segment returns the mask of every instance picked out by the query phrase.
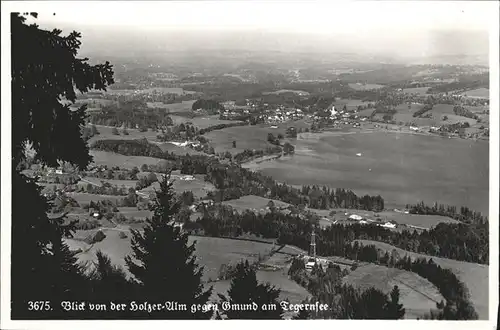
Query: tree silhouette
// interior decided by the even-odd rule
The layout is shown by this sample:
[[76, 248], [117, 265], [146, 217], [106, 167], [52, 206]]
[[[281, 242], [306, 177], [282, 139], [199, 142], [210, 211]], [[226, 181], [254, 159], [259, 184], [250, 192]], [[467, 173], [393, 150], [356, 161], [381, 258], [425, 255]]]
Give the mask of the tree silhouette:
[[[76, 99], [75, 90], [86, 92], [92, 89], [103, 89], [113, 82], [113, 71], [109, 63], [92, 66], [87, 63], [88, 59], [76, 58], [81, 42], [79, 33], [75, 32], [63, 37], [60, 30], [49, 31], [40, 29], [36, 24], [26, 25], [26, 18], [17, 13], [11, 14], [12, 76], [12, 168], [17, 169], [17, 165], [26, 160], [25, 148], [29, 143], [35, 151], [35, 160], [42, 164], [55, 167], [59, 161], [65, 161], [84, 169], [91, 160], [86, 143], [82, 138], [82, 127], [85, 117], [84, 106], [73, 112], [60, 101], [64, 99], [74, 103]], [[75, 265], [76, 261], [63, 241], [63, 237], [71, 235], [73, 224], [67, 224], [62, 216], [48, 218], [49, 206], [33, 179], [28, 178], [16, 170], [13, 174], [12, 245], [12, 286], [11, 297], [12, 319], [19, 319], [49, 317], [53, 318], [62, 317], [59, 301], [64, 300], [78, 300], [86, 285], [81, 269]], [[28, 301], [44, 300], [51, 299], [51, 309], [29, 312]], [[73, 313], [64, 313], [65, 318], [72, 317]]]
[[390, 294], [390, 299], [386, 306], [387, 314], [387, 318], [390, 319], [401, 319], [404, 317], [405, 313], [405, 309], [404, 309], [402, 304], [399, 304], [400, 293], [399, 290], [398, 286], [396, 284]]
[[[174, 220], [180, 209], [180, 202], [176, 200], [169, 172], [160, 183], [160, 189], [156, 193], [156, 199], [152, 208], [153, 214], [152, 218], [147, 220], [147, 224], [143, 232], [132, 230], [132, 247], [133, 253], [125, 258], [126, 263], [128, 268], [133, 275], [139, 287], [137, 293], [141, 298], [146, 299], [151, 303], [162, 303], [170, 301], [189, 306], [193, 304], [206, 304], [210, 296], [212, 289], [204, 291], [201, 280], [203, 268], [198, 266], [194, 254], [195, 244], [188, 245], [188, 235], [180, 231], [179, 227], [174, 227]], [[196, 319], [211, 318], [211, 313], [200, 311], [195, 313], [180, 311], [167, 311], [151, 314], [148, 318], [171, 319], [187, 319], [192, 318]]]
[[[228, 291], [228, 297], [218, 294], [222, 301], [230, 304], [230, 306], [250, 306], [248, 308], [230, 309], [224, 312], [228, 319], [281, 319], [281, 315], [283, 314], [283, 310], [279, 303], [279, 299], [280, 289], [273, 287], [268, 283], [264, 284], [258, 284], [255, 270], [249, 265], [248, 261], [237, 263], [234, 276], [231, 282], [230, 288]], [[268, 308], [273, 306], [276, 308]], [[255, 309], [250, 307], [257, 307]]]

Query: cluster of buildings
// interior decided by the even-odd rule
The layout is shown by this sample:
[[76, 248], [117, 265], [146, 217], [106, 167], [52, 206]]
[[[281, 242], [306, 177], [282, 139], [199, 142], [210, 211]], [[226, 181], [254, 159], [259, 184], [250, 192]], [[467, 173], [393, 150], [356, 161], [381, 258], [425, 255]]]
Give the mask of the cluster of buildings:
[[293, 108], [286, 108], [281, 106], [274, 110], [270, 110], [266, 111], [265, 122], [269, 124], [277, 124], [289, 121], [290, 120], [298, 120], [303, 118], [304, 114], [302, 110]]
[[348, 220], [355, 221], [360, 224], [375, 224], [375, 225], [389, 229], [393, 229], [397, 227], [396, 223], [390, 221], [386, 221], [384, 222], [380, 220], [375, 220], [360, 216], [361, 215], [359, 215], [353, 214], [349, 215]]

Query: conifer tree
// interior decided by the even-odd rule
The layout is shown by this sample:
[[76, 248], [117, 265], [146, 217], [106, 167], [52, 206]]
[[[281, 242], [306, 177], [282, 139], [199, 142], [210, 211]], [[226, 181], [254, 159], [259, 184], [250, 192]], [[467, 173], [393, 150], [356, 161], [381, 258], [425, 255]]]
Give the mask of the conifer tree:
[[[132, 230], [132, 255], [127, 256], [125, 260], [128, 268], [138, 283], [137, 299], [147, 300], [151, 303], [162, 303], [169, 301], [185, 304], [189, 307], [193, 304], [206, 304], [210, 296], [212, 289], [204, 290], [202, 280], [203, 267], [198, 267], [194, 254], [195, 244], [188, 245], [188, 234], [181, 232], [179, 227], [174, 226], [175, 217], [180, 208], [180, 202], [176, 200], [169, 172], [160, 183], [160, 190], [156, 191], [156, 199], [152, 208], [153, 214], [152, 218], [147, 220], [147, 224], [143, 232], [136, 230]], [[179, 310], [152, 313], [149, 318], [168, 319], [187, 319], [192, 318], [197, 319], [210, 318], [213, 314], [201, 311], [194, 313]]]
[[403, 308], [403, 304], [399, 304], [400, 293], [399, 290], [398, 286], [396, 284], [390, 294], [390, 299], [387, 304], [386, 308], [387, 312], [387, 319], [401, 319], [404, 317], [405, 313], [405, 309]]
[[[86, 167], [91, 160], [86, 143], [81, 137], [85, 116], [84, 107], [74, 111], [59, 101], [63, 98], [74, 103], [76, 99], [75, 89], [85, 93], [90, 89], [103, 89], [113, 82], [113, 72], [110, 63], [92, 66], [87, 63], [88, 59], [76, 57], [80, 44], [80, 34], [75, 32], [63, 37], [60, 30], [49, 31], [40, 29], [36, 24], [27, 25], [25, 17], [17, 13], [11, 14], [12, 76], [12, 165], [14, 171], [12, 177], [13, 196], [12, 222], [11, 315], [12, 319], [73, 317], [77, 314], [60, 311], [60, 300], [79, 300], [87, 285], [80, 268], [75, 264], [76, 260], [63, 241], [63, 237], [71, 235], [74, 226], [65, 222], [62, 216], [48, 218], [49, 205], [37, 186], [36, 181], [20, 173], [17, 165], [26, 160], [25, 145], [30, 144], [35, 152], [34, 160], [44, 165], [55, 167], [62, 161], [68, 162], [82, 169]], [[29, 301], [47, 301], [51, 304], [43, 306], [43, 311], [37, 310], [30, 311]], [[36, 13], [29, 14], [36, 18]]]
[[[237, 263], [235, 273], [228, 291], [228, 298], [220, 294], [219, 295], [223, 302], [227, 302], [232, 306], [244, 306], [248, 305], [257, 306], [256, 310], [252, 309], [242, 310], [229, 310], [224, 313], [228, 319], [281, 319], [283, 310], [279, 303], [280, 290], [272, 286], [268, 283], [264, 284], [259, 284], [257, 280], [255, 270], [249, 265], [248, 261]], [[273, 306], [276, 308], [268, 308]]]

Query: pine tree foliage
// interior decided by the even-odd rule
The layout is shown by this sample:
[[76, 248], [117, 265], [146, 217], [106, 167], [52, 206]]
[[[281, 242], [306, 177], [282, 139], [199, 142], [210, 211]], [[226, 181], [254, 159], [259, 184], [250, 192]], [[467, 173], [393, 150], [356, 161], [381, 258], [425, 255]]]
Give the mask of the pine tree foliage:
[[[160, 189], [156, 193], [155, 204], [152, 208], [153, 214], [152, 218], [147, 220], [147, 224], [143, 232], [136, 230], [132, 230], [132, 255], [127, 256], [125, 260], [128, 268], [139, 285], [138, 294], [142, 297], [146, 297], [150, 303], [163, 303], [167, 300], [188, 305], [197, 304], [206, 304], [211, 294], [211, 288], [205, 291], [201, 281], [203, 268], [198, 266], [194, 254], [195, 244], [188, 245], [188, 235], [174, 225], [175, 215], [179, 212], [180, 204], [175, 197], [173, 189], [173, 184], [168, 173], [160, 183]], [[210, 318], [212, 313], [200, 311], [192, 314], [188, 311], [166, 311], [150, 316], [154, 318], [172, 319], [201, 318]]]
[[[88, 148], [82, 138], [81, 126], [84, 122], [84, 108], [72, 111], [60, 101], [75, 102], [76, 90], [83, 92], [93, 89], [103, 89], [112, 82], [113, 71], [109, 63], [92, 66], [87, 63], [87, 59], [80, 59], [76, 57], [80, 44], [80, 35], [75, 32], [63, 37], [60, 30], [47, 31], [40, 29], [36, 24], [26, 25], [26, 18], [14, 12], [11, 16], [11, 31], [12, 123], [12, 167], [14, 171], [12, 177], [13, 197], [12, 220], [11, 317], [15, 319], [72, 317], [74, 313], [60, 311], [61, 300], [77, 301], [87, 289], [83, 273], [69, 249], [63, 241], [63, 237], [69, 235], [73, 229], [72, 224], [64, 224], [65, 219], [61, 216], [49, 218], [47, 214], [49, 207], [34, 179], [28, 178], [19, 172], [18, 165], [26, 159], [25, 148], [29, 143], [36, 152], [35, 158], [44, 165], [57, 166], [59, 161], [66, 161], [83, 168], [91, 161]], [[43, 313], [39, 310], [30, 311], [29, 301], [46, 301], [50, 298], [51, 302], [50, 308], [44, 307]]]
[[[236, 265], [236, 269], [227, 297], [223, 295], [219, 295], [222, 301], [230, 304], [230, 306], [250, 306], [253, 308], [241, 308], [236, 310], [232, 309], [225, 312], [227, 319], [282, 319], [283, 310], [279, 303], [279, 296], [281, 291], [267, 283], [266, 284], [258, 283], [255, 270], [249, 264], [247, 260]], [[254, 305], [258, 308], [253, 309]]]

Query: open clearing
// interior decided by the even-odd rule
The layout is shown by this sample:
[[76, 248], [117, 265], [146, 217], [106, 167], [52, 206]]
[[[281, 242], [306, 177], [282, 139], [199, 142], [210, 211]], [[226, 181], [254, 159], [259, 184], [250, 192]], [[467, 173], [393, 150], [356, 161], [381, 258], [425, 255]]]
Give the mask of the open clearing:
[[[226, 205], [229, 205], [239, 212], [243, 211], [247, 209], [255, 209], [257, 210], [266, 209], [268, 202], [272, 200], [254, 195], [241, 196], [243, 197], [237, 199], [229, 200], [222, 203]], [[284, 202], [273, 200], [275, 207], [287, 207], [290, 205]]]
[[461, 95], [472, 98], [480, 98], [489, 99], [489, 96], [490, 92], [488, 88], [480, 88], [478, 89], [470, 90], [462, 93]]
[[384, 85], [376, 84], [371, 84], [353, 83], [348, 83], [349, 87], [356, 90], [366, 90], [379, 89], [385, 87]]
[[380, 242], [367, 240], [358, 240], [365, 245], [374, 245], [379, 249], [390, 253], [394, 248], [402, 258], [405, 254], [413, 258], [432, 258], [434, 262], [442, 267], [451, 269], [461, 281], [463, 281], [469, 290], [471, 300], [479, 316], [479, 319], [488, 319], [489, 289], [489, 269], [488, 265], [477, 264], [449, 259], [430, 256], [412, 252], [406, 251], [388, 244]]
[[151, 157], [139, 156], [127, 156], [106, 151], [90, 150], [90, 153], [93, 157], [93, 162], [97, 165], [105, 165], [109, 168], [117, 166], [123, 168], [131, 169], [134, 167], [140, 168], [143, 164], [152, 165], [156, 165], [162, 160], [160, 159]]
[[[373, 104], [376, 102], [369, 102], [360, 100], [352, 99], [340, 99], [335, 102], [334, 105], [337, 111], [338, 110], [343, 110], [345, 104], [347, 110], [351, 111], [356, 110], [357, 110], [358, 106], [364, 106], [362, 107], [368, 106], [369, 103]], [[371, 109], [370, 114], [374, 111]], [[366, 109], [364, 111], [368, 110], [370, 109]]]
[[373, 287], [387, 294], [389, 294], [393, 287], [397, 285], [400, 291], [400, 301], [406, 310], [405, 318], [414, 319], [421, 317], [431, 309], [435, 308], [437, 303], [444, 299], [435, 286], [427, 280], [414, 273], [394, 268], [390, 268], [372, 264], [368, 264], [357, 267], [357, 269], [349, 273], [343, 280], [344, 283], [352, 285], [363, 290]]
[[[277, 181], [295, 185], [313, 184], [350, 189], [359, 194], [381, 195], [385, 201], [386, 207], [399, 208], [422, 201], [431, 204], [435, 202], [452, 205], [467, 206], [483, 213], [488, 213], [489, 179], [489, 144], [484, 141], [479, 141], [456, 139], [444, 139], [440, 137], [383, 132], [342, 134], [326, 133], [302, 135], [296, 142], [295, 154], [259, 164], [259, 168], [264, 174], [272, 176]], [[361, 153], [360, 158], [355, 155]]]

